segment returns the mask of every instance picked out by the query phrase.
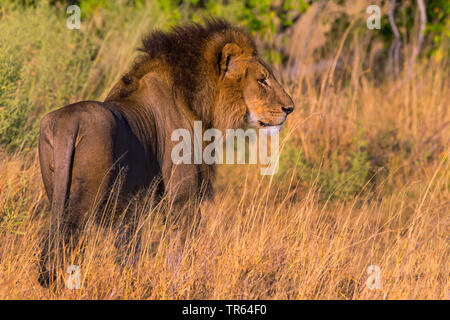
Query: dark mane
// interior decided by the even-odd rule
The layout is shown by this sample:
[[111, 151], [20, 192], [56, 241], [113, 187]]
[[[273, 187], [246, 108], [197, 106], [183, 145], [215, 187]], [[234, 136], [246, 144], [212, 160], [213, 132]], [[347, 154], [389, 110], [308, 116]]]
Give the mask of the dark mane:
[[158, 30], [152, 31], [142, 39], [143, 48], [138, 49], [147, 53], [151, 59], [158, 58], [166, 58], [171, 65], [183, 64], [187, 62], [193, 62], [198, 61], [199, 55], [205, 42], [211, 34], [220, 32], [225, 30], [236, 29], [223, 19], [208, 19], [204, 26], [197, 23], [192, 23], [180, 26], [173, 27], [169, 32], [165, 32]]
[[[256, 47], [251, 37], [243, 30], [237, 27], [231, 26], [226, 20], [211, 18], [206, 20], [204, 25], [196, 23], [190, 23], [185, 25], [173, 27], [170, 31], [166, 32], [157, 30], [153, 31], [143, 38], [142, 44], [143, 46], [139, 51], [145, 52], [148, 60], [161, 59], [170, 67], [175, 86], [184, 90], [183, 91], [192, 98], [192, 94], [198, 90], [198, 86], [203, 80], [202, 76], [211, 70], [205, 70], [205, 63], [211, 64], [218, 63], [220, 59], [219, 55], [224, 45], [229, 42], [234, 42], [250, 50], [256, 55], [257, 53]], [[205, 61], [205, 50], [211, 50], [217, 61]]]

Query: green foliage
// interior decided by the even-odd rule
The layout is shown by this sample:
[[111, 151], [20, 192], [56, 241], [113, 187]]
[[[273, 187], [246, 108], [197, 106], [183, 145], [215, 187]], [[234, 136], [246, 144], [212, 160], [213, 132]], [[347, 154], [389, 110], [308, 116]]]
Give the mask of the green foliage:
[[28, 177], [25, 177], [20, 180], [20, 189], [17, 190], [15, 185], [9, 181], [5, 184], [6, 197], [0, 202], [0, 206], [4, 210], [0, 210], [0, 233], [5, 233], [7, 232], [19, 235], [24, 234], [18, 230], [23, 221], [27, 216], [27, 209], [29, 208], [31, 200], [29, 196], [30, 192], [29, 181]]
[[[3, 9], [6, 15], [0, 18], [0, 29], [2, 33], [0, 40], [0, 147], [9, 151], [34, 148], [37, 142], [40, 117], [49, 111], [78, 100], [97, 99], [99, 94], [109, 84], [104, 82], [104, 78], [99, 78], [94, 90], [85, 90], [86, 82], [93, 71], [93, 66], [105, 38], [113, 26], [117, 29], [125, 27], [116, 22], [120, 16], [122, 24], [133, 23], [136, 16], [133, 11], [140, 8], [124, 8], [99, 1], [87, 1], [80, 4], [86, 8], [86, 18], [81, 19], [81, 30], [69, 30], [66, 26], [67, 15], [64, 7], [50, 5], [48, 1], [36, 1], [33, 6], [23, 7], [7, 3]], [[100, 23], [96, 24], [95, 17], [87, 18], [90, 15], [94, 15], [96, 10], [103, 10]], [[153, 11], [148, 17], [153, 17]]]
[[250, 0], [245, 2], [244, 10], [240, 16], [240, 20], [244, 21], [250, 30], [255, 33], [259, 33], [263, 35], [267, 34], [272, 35], [276, 33], [284, 28], [292, 26], [295, 19], [309, 8], [310, 4], [308, 2], [301, 0], [289, 0], [281, 2], [276, 2], [268, 0], [260, 1], [254, 0]]
[[[443, 54], [441, 46], [444, 42], [447, 46], [450, 38], [450, 1], [446, 0], [438, 0], [436, 1], [429, 1], [427, 8], [427, 17], [428, 23], [425, 32], [426, 34], [431, 36], [434, 46], [431, 48], [430, 53], [432, 55], [436, 55], [438, 60], [442, 57]], [[450, 55], [450, 48], [447, 47], [447, 55]]]
[[4, 46], [2, 42], [2, 49], [0, 52], [0, 144], [5, 145], [10, 145], [13, 139], [12, 138], [18, 135], [18, 131], [23, 125], [27, 118], [27, 110], [14, 105], [15, 95], [19, 82], [22, 65], [20, 60], [14, 57], [12, 53], [14, 50], [9, 46]]
[[3, 35], [0, 40], [0, 145], [10, 150], [27, 147], [35, 145], [37, 139], [39, 122], [36, 117], [56, 107], [70, 102], [76, 92], [80, 91], [87, 77], [92, 61], [93, 47], [88, 38], [80, 32], [73, 32], [65, 27], [65, 16], [50, 7], [47, 2], [42, 2], [35, 8], [25, 8], [19, 12], [7, 9], [8, 15], [0, 20], [0, 27]]
[[200, 16], [220, 16], [225, 17], [231, 21], [238, 22], [254, 34], [267, 35], [272, 35], [281, 29], [291, 26], [298, 15], [306, 11], [309, 7], [311, 1], [299, 0], [287, 0], [283, 1], [263, 0], [249, 0], [245, 1], [237, 0], [213, 0], [209, 1], [203, 0], [157, 0], [161, 7], [165, 9], [165, 13], [169, 13], [172, 15], [183, 16], [189, 20], [198, 20]]

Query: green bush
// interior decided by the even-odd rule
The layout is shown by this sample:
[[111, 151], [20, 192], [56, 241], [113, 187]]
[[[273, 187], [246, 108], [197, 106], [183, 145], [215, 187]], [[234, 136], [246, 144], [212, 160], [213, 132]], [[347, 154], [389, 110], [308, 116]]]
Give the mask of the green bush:
[[44, 113], [56, 107], [69, 103], [76, 92], [80, 90], [87, 77], [92, 62], [93, 46], [88, 37], [80, 32], [74, 32], [65, 27], [66, 19], [63, 13], [49, 7], [48, 2], [40, 2], [36, 8], [30, 7], [17, 11], [6, 7], [6, 16], [0, 20], [0, 28], [2, 35], [0, 43], [0, 146], [10, 150], [34, 146], [38, 135], [39, 117]]

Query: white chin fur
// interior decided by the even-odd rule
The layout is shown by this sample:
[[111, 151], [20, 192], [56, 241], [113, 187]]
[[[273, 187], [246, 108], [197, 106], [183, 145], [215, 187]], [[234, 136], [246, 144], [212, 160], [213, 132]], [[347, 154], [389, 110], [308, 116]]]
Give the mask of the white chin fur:
[[275, 126], [265, 127], [261, 129], [259, 129], [268, 135], [269, 136], [273, 135], [278, 134], [282, 127], [282, 125], [279, 125]]
[[248, 122], [249, 125], [255, 128], [258, 128], [262, 131], [269, 136], [279, 133], [282, 127], [282, 125], [271, 126], [267, 127], [262, 127], [258, 125], [258, 119], [253, 113], [249, 113]]

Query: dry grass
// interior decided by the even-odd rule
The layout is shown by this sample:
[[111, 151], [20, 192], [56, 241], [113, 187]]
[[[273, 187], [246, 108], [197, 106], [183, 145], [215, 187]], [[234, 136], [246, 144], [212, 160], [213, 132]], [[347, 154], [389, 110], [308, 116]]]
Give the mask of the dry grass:
[[[214, 204], [204, 204], [202, 221], [197, 232], [189, 238], [182, 253], [177, 248], [176, 232], [160, 222], [166, 208], [152, 208], [143, 202], [134, 211], [144, 234], [138, 263], [121, 267], [117, 262], [120, 253], [113, 244], [120, 231], [111, 226], [88, 223], [84, 234], [85, 248], [81, 262], [82, 286], [80, 290], [61, 289], [53, 291], [40, 287], [37, 281], [37, 263], [40, 242], [48, 225], [49, 203], [45, 196], [40, 176], [38, 159], [34, 150], [12, 154], [0, 151], [0, 299], [446, 299], [450, 298], [449, 275], [449, 244], [450, 180], [449, 159], [450, 131], [448, 62], [418, 64], [414, 78], [402, 81], [387, 79], [377, 85], [362, 62], [374, 54], [367, 50], [364, 40], [354, 37], [351, 43], [342, 44], [323, 73], [317, 75], [306, 67], [293, 81], [284, 70], [278, 70], [295, 100], [297, 109], [288, 120], [284, 134], [279, 173], [272, 177], [262, 177], [257, 166], [220, 166]], [[117, 30], [108, 34], [81, 93], [74, 93], [74, 99], [104, 94], [131, 59], [130, 47], [119, 41]], [[329, 180], [340, 176], [349, 165], [349, 158], [358, 143], [367, 155], [370, 169], [354, 190], [345, 182], [353, 177], [351, 173], [341, 184]], [[367, 267], [375, 264], [381, 268], [381, 290], [370, 290], [366, 285]], [[141, 17], [132, 23], [142, 31], [132, 33], [133, 28], [123, 30], [134, 44], [146, 26]], [[301, 64], [310, 64], [321, 59], [304, 49]], [[345, 67], [335, 68], [339, 59]], [[92, 85], [105, 78], [106, 84]], [[309, 163], [314, 170], [309, 170], [305, 163]], [[299, 31], [311, 32], [307, 27]], [[113, 49], [116, 55], [107, 55]], [[363, 169], [356, 167], [355, 174]]]

